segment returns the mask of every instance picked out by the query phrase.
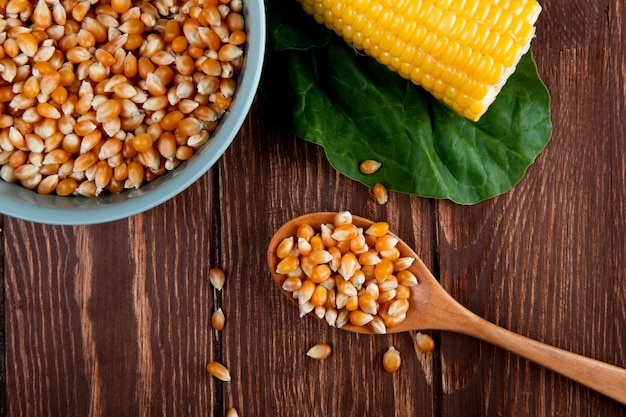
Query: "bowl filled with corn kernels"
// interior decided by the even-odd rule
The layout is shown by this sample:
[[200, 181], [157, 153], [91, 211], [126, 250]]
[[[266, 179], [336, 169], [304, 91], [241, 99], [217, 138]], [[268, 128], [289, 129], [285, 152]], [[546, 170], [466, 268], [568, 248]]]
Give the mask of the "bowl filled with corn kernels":
[[129, 217], [159, 205], [186, 189], [214, 165], [235, 138], [253, 102], [260, 80], [265, 48], [265, 12], [262, 0], [102, 0], [10, 0], [0, 7], [0, 213], [32, 222], [62, 225], [98, 224]]

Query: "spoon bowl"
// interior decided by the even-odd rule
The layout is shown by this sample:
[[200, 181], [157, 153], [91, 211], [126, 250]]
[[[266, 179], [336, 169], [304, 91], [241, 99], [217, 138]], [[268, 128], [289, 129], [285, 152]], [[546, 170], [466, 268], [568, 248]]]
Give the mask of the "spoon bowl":
[[[398, 240], [397, 246], [402, 256], [409, 256], [415, 259], [409, 270], [418, 278], [418, 285], [411, 288], [410, 306], [405, 320], [396, 326], [388, 329], [387, 334], [415, 330], [438, 330], [451, 331], [475, 337], [518, 355], [597, 391], [626, 405], [626, 369], [612, 365], [539, 342], [500, 327], [478, 316], [464, 307], [446, 292], [413, 249], [397, 236]], [[273, 279], [283, 293], [297, 305], [297, 302], [290, 293], [282, 289], [284, 276], [275, 271], [280, 260], [276, 254], [277, 247], [284, 238], [295, 235], [300, 224], [308, 224], [318, 231], [321, 224], [332, 223], [337, 212], [320, 212], [307, 214], [290, 220], [279, 228], [269, 242], [267, 255], [268, 263]], [[353, 332], [374, 334], [373, 330], [367, 326], [356, 326], [348, 323], [341, 328]], [[352, 215], [352, 223], [359, 227], [366, 229], [375, 222], [364, 218]]]

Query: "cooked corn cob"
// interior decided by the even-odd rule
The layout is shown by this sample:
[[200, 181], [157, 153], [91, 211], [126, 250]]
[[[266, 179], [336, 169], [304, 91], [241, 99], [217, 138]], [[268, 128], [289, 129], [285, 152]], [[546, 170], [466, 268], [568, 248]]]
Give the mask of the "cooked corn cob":
[[346, 42], [363, 51], [405, 78], [422, 87], [466, 118], [476, 121], [484, 114], [514, 70], [522, 55], [527, 52], [535, 32], [534, 26], [542, 7], [534, 0], [298, 0], [306, 12], [314, 16], [315, 20], [342, 36]]

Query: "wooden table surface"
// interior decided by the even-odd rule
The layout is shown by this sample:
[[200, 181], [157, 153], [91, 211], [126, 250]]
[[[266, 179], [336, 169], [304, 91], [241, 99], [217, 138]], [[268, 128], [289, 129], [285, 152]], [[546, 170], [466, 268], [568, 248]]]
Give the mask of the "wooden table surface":
[[[527, 337], [626, 368], [626, 58], [626, 13], [624, 0], [545, 0], [533, 49], [539, 70], [551, 93], [554, 133], [550, 143], [514, 190], [473, 207], [393, 193], [385, 206], [377, 204], [368, 188], [333, 171], [321, 149], [289, 134], [280, 114], [270, 114], [259, 96], [239, 135], [217, 165], [187, 190], [159, 207], [130, 218], [103, 225], [70, 227], [40, 225], [0, 216], [0, 274], [2, 278], [0, 408], [4, 416], [223, 416], [228, 408], [235, 407], [241, 416], [625, 416], [626, 407], [567, 379], [485, 343], [457, 334], [426, 330], [436, 341], [435, 351], [421, 354], [415, 347], [411, 333], [366, 337], [331, 328], [311, 317], [299, 318], [297, 309], [273, 286], [265, 260], [266, 245], [275, 229], [288, 219], [307, 212], [347, 210], [377, 220], [388, 220], [396, 232], [410, 243], [452, 295], [478, 315]], [[404, 359], [400, 370], [393, 375], [382, 370], [382, 353], [393, 344]], [[207, 374], [204, 367], [210, 360], [219, 360], [230, 368], [232, 382], [221, 382]], [[304, 353], [319, 340], [333, 345], [333, 354], [323, 362], [310, 359]], [[207, 276], [213, 266], [226, 270], [227, 284], [215, 297]], [[211, 312], [219, 306], [226, 312], [226, 327], [217, 335], [210, 327]]]

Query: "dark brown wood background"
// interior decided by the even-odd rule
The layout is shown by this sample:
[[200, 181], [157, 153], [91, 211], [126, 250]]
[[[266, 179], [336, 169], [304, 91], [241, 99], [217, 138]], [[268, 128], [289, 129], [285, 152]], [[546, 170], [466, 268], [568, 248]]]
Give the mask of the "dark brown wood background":
[[[259, 96], [237, 139], [215, 167], [181, 195], [144, 214], [105, 225], [78, 227], [45, 226], [0, 216], [0, 274], [2, 278], [0, 412], [10, 416], [221, 416], [233, 405], [241, 416], [625, 416], [626, 407], [506, 352], [466, 336], [430, 331], [438, 345], [433, 353], [417, 353], [410, 334], [368, 337], [339, 331], [309, 317], [299, 319], [297, 311], [272, 284], [265, 261], [266, 246], [275, 228], [290, 218], [310, 211], [346, 209], [369, 218], [388, 220], [399, 234], [412, 244], [452, 295], [479, 315], [525, 336], [626, 368], [626, 59], [626, 12], [623, 0], [545, 0], [533, 49], [541, 75], [551, 92], [554, 132], [551, 142], [513, 191], [471, 207], [393, 193], [385, 206], [377, 205], [368, 188], [333, 171], [319, 148], [291, 135], [277, 114], [270, 114]], [[382, 353], [392, 344], [400, 351], [404, 362], [400, 371], [389, 375], [381, 366]], [[232, 381], [224, 384], [206, 374], [205, 365], [210, 359], [225, 362], [232, 374]], [[226, 270], [227, 284], [215, 303], [207, 272], [216, 265]], [[333, 356], [319, 363], [304, 356], [307, 348], [320, 340], [334, 347]], [[210, 327], [211, 311], [218, 306], [224, 309], [228, 322], [218, 338]]]

